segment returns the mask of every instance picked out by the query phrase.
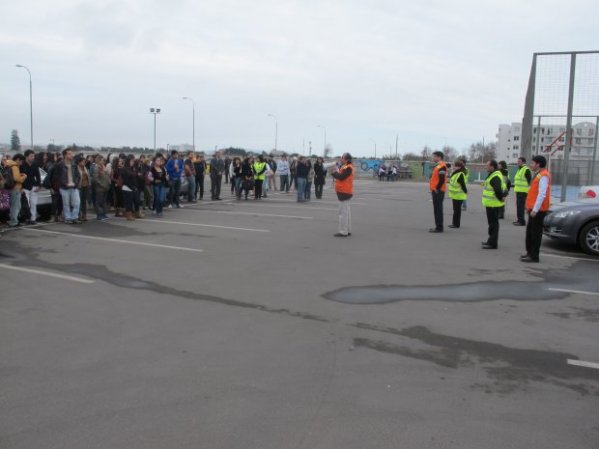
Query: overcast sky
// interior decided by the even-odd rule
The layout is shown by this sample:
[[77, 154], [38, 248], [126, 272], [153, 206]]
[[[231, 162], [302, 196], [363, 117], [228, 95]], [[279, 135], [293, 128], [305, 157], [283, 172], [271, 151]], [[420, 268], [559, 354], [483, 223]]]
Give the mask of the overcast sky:
[[435, 148], [448, 144], [461, 149], [477, 139], [494, 139], [499, 124], [520, 121], [533, 51], [592, 50], [599, 42], [599, 1], [438, 1], [361, 0], [329, 1], [200, 0], [42, 1], [22, 0], [0, 3], [0, 142], [9, 142], [11, 129], [18, 129], [23, 143], [29, 142], [29, 97], [27, 73], [14, 64], [28, 65], [33, 75], [35, 143], [45, 145], [53, 139], [58, 144], [153, 146], [153, 121], [149, 107], [163, 108], [157, 119], [157, 145], [192, 143], [192, 104], [181, 97], [193, 97], [196, 105], [196, 147], [201, 150], [229, 146], [271, 150], [274, 145], [274, 121], [268, 114], [279, 117], [279, 149], [301, 152], [311, 140], [314, 152], [322, 152], [324, 133], [317, 125], [327, 126], [327, 140], [337, 154], [347, 150], [357, 155], [371, 155], [376, 141], [379, 156], [395, 149], [395, 138], [399, 133], [399, 152], [419, 150], [426, 144]]

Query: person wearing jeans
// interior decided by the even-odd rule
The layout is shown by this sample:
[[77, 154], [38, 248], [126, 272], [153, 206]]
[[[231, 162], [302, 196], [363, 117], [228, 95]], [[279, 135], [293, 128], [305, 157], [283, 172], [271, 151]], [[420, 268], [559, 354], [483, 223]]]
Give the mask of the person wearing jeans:
[[150, 178], [152, 183], [154, 196], [154, 212], [157, 217], [162, 217], [163, 209], [163, 202], [165, 187], [167, 183], [166, 172], [163, 166], [164, 162], [163, 156], [159, 155], [154, 158], [152, 169], [151, 167]]
[[290, 170], [286, 155], [285, 157], [284, 155], [277, 165], [276, 172], [280, 178], [280, 192], [283, 193], [283, 192], [288, 193], [290, 188], [289, 179]]
[[297, 202], [305, 202], [305, 192], [309, 170], [310, 169], [303, 156], [300, 156], [297, 161], [296, 166], [296, 175], [295, 179], [296, 187], [297, 198]]
[[10, 167], [15, 184], [10, 191], [10, 217], [9, 226], [14, 227], [19, 226], [19, 215], [21, 207], [22, 184], [28, 179], [26, 174], [21, 173], [20, 168], [25, 161], [23, 154], [16, 154], [12, 160], [5, 160], [5, 167]]
[[62, 198], [65, 223], [70, 224], [80, 224], [79, 218], [80, 200], [80, 195], [79, 191], [76, 187], [80, 182], [80, 173], [73, 159], [73, 151], [70, 147], [63, 150], [63, 160], [57, 164], [56, 169], [53, 174], [53, 178], [56, 177], [60, 182], [60, 193]]
[[166, 167], [166, 172], [168, 173], [171, 183], [171, 192], [172, 196], [171, 200], [171, 204], [174, 204], [177, 208], [181, 208], [180, 199], [181, 177], [184, 171], [183, 162], [179, 157], [177, 150], [171, 150], [171, 159], [167, 162]]

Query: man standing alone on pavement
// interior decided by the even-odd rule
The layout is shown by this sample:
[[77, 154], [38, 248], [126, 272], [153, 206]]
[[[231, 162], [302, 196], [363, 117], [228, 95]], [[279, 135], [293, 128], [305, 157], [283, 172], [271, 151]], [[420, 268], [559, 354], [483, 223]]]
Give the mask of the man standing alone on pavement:
[[532, 157], [531, 168], [535, 175], [530, 186], [525, 205], [529, 217], [526, 230], [526, 254], [520, 257], [522, 262], [533, 263], [538, 263], [543, 231], [543, 223], [550, 205], [551, 191], [551, 180], [550, 175], [546, 167], [547, 162], [545, 157], [541, 156]]
[[482, 199], [482, 203], [486, 210], [488, 225], [488, 238], [486, 242], [482, 242], [482, 249], [497, 249], [498, 245], [499, 221], [499, 211], [505, 204], [504, 199], [504, 195], [507, 188], [502, 172], [498, 168], [498, 163], [494, 160], [490, 160], [487, 164], [488, 175], [484, 183], [484, 187]]
[[525, 213], [525, 206], [527, 195], [528, 194], [532, 178], [531, 172], [530, 168], [526, 165], [526, 160], [524, 157], [520, 157], [517, 162], [518, 166], [518, 169], [515, 175], [514, 182], [514, 190], [516, 194], [517, 216], [517, 220], [512, 223], [516, 226], [526, 226]]
[[334, 234], [337, 237], [346, 237], [351, 235], [351, 218], [350, 201], [353, 196], [353, 186], [354, 172], [352, 162], [352, 156], [348, 153], [344, 153], [341, 159], [341, 165], [339, 169], [331, 175], [336, 180], [335, 185], [335, 190], [337, 194], [339, 202], [339, 229], [338, 233]]
[[429, 187], [431, 192], [434, 210], [435, 228], [428, 229], [430, 233], [439, 233], [443, 232], [443, 202], [446, 189], [447, 167], [444, 161], [444, 153], [436, 150], [433, 154], [433, 161], [436, 165], [433, 169], [429, 183]]

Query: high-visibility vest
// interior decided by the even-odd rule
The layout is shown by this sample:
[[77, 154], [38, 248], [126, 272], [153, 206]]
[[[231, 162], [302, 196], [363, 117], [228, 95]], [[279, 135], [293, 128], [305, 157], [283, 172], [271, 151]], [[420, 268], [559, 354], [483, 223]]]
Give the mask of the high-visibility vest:
[[341, 174], [350, 167], [352, 173], [346, 178], [342, 180], [335, 179], [335, 191], [339, 193], [353, 194], [353, 188], [354, 170], [353, 165], [350, 163], [344, 165], [340, 167], [339, 172]]
[[[429, 182], [430, 192], [436, 190], [439, 183], [439, 172], [443, 169], [447, 171], [447, 167], [445, 163], [441, 160], [434, 168]], [[445, 177], [445, 181], [442, 186], [441, 189], [442, 192], [445, 192], [447, 187], [447, 172]]]
[[501, 172], [501, 171], [497, 170], [487, 177], [484, 183], [484, 187], [482, 199], [482, 203], [484, 207], [497, 208], [503, 207], [505, 204], [505, 202], [496, 198], [495, 191], [491, 185], [491, 180], [498, 178], [501, 182], [501, 191], [504, 192], [507, 190], [507, 185]]
[[549, 209], [551, 197], [551, 178], [550, 173], [545, 169], [541, 169], [538, 173], [531, 181], [530, 189], [527, 195], [526, 204], [526, 209], [531, 210], [533, 209], [537, 199], [539, 192], [539, 185], [541, 178], [545, 176], [548, 177], [548, 186], [545, 198], [541, 206], [539, 211], [544, 212], [548, 211]]
[[526, 178], [526, 172], [530, 172], [530, 168], [524, 164], [523, 166], [519, 168], [515, 175], [514, 182], [514, 191], [517, 193], [528, 193], [530, 187], [527, 179]]
[[255, 179], [258, 180], [265, 180], [266, 174], [265, 176], [265, 171], [261, 174], [257, 174], [265, 170], [266, 166], [266, 162], [254, 162], [253, 167], [255, 174], [256, 172]]
[[457, 171], [452, 174], [449, 181], [448, 193], [450, 199], [459, 200], [467, 200], [467, 193], [463, 191], [461, 184], [459, 183], [460, 177], [464, 179], [464, 182], [466, 182], [466, 174], [462, 171]]

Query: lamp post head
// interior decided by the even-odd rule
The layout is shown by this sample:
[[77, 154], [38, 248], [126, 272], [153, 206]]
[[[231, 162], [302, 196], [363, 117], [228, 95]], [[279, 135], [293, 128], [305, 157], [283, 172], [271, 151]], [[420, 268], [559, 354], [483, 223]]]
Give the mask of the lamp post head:
[[155, 109], [154, 108], [150, 108], [150, 113], [154, 113], [155, 111]]

